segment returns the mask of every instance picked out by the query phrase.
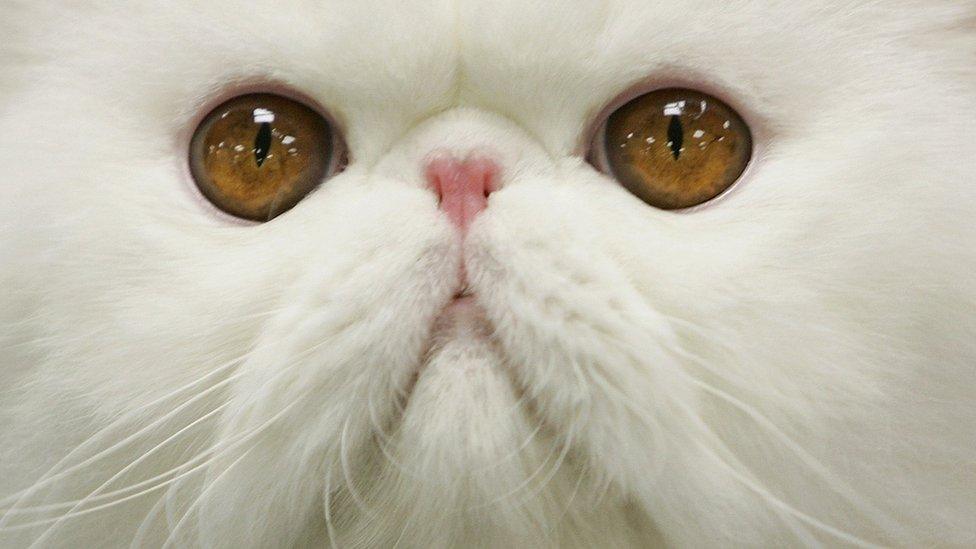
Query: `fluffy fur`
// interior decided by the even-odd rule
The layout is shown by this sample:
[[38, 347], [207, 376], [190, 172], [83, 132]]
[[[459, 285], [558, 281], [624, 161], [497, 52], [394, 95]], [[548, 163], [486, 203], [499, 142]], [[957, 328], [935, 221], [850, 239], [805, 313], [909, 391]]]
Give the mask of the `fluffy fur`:
[[[828, 545], [976, 545], [976, 88], [976, 8], [970, 0], [791, 2], [309, 1], [253, 2], [4, 2], [0, 13], [0, 545], [13, 547], [150, 546], [273, 547], [601, 546]], [[236, 89], [282, 87], [302, 92], [326, 107], [342, 126], [352, 159], [347, 169], [282, 217], [263, 225], [235, 224], [197, 196], [183, 168], [186, 134], [205, 106]], [[679, 84], [714, 92], [739, 108], [753, 127], [758, 155], [734, 193], [689, 214], [653, 210], [581, 160], [586, 129], [613, 98], [642, 80], [649, 87]], [[422, 179], [421, 160], [435, 148], [462, 152], [490, 146], [503, 166], [501, 185], [461, 246]], [[489, 338], [430, 340], [431, 324], [448, 299], [462, 257], [492, 333]]]

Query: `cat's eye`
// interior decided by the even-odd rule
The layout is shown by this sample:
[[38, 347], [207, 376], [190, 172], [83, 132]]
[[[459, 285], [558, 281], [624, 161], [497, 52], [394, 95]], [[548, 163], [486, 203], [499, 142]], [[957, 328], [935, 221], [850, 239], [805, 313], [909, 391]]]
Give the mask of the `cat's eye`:
[[620, 107], [609, 116], [599, 133], [595, 144], [602, 168], [617, 179], [624, 187], [649, 205], [666, 210], [682, 209], [704, 203], [723, 193], [741, 176], [752, 155], [752, 140], [748, 126], [733, 109], [716, 98], [690, 89], [668, 88], [650, 92], [635, 98]]
[[208, 114], [197, 127], [190, 143], [189, 162], [191, 173], [202, 194], [218, 208], [237, 217], [258, 221], [266, 221], [290, 209], [336, 170], [338, 165], [338, 143], [333, 129], [323, 116], [302, 103], [274, 94], [249, 94], [236, 97], [222, 104]]

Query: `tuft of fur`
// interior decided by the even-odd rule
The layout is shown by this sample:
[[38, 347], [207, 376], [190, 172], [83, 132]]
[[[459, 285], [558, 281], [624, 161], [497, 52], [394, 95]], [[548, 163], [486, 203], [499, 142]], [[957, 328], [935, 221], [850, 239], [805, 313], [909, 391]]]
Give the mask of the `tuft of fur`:
[[[724, 2], [412, 1], [231, 3], [6, 2], [0, 36], [0, 546], [416, 547], [607, 546], [966, 546], [976, 538], [976, 141], [976, 11], [970, 1]], [[339, 123], [350, 151], [350, 166], [287, 213], [262, 226], [233, 223], [197, 196], [183, 166], [191, 124], [213, 99], [243, 88], [291, 88], [324, 105]], [[609, 101], [637, 83], [696, 87], [725, 98], [743, 113], [755, 133], [756, 157], [734, 193], [686, 214], [652, 210], [580, 159], [586, 130]], [[431, 151], [489, 149], [503, 166], [500, 187], [461, 244], [422, 181], [422, 161]], [[431, 341], [431, 326], [448, 300], [462, 260], [490, 332]]]

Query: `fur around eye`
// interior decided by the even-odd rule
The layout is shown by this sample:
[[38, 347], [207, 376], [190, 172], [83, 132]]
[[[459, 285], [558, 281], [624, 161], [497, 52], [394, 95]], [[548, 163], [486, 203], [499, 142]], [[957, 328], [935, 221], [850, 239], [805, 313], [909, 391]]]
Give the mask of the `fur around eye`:
[[338, 154], [334, 130], [325, 118], [304, 104], [278, 95], [258, 93], [238, 96], [225, 102], [209, 113], [196, 129], [189, 146], [189, 165], [194, 180], [203, 195], [218, 208], [234, 216], [255, 221], [267, 221], [290, 209], [334, 172], [334, 157]]
[[634, 98], [611, 113], [597, 134], [593, 147], [596, 157], [602, 160], [600, 167], [636, 196], [651, 206], [666, 210], [683, 209], [704, 203], [720, 195], [738, 180], [749, 162], [752, 152], [752, 140], [749, 128], [735, 110], [716, 98], [694, 90], [682, 88], [668, 88], [653, 91]]

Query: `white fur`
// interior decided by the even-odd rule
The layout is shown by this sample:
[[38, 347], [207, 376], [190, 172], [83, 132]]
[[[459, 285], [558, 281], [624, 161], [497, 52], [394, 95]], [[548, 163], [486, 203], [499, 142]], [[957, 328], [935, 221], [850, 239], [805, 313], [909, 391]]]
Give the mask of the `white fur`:
[[[457, 546], [976, 545], [976, 10], [969, 0], [804, 3], [736, 0], [721, 2], [409, 1], [84, 3], [0, 1], [0, 529], [0, 546], [275, 546], [410, 547]], [[353, 162], [288, 213], [263, 226], [235, 224], [199, 198], [183, 170], [185, 137], [200, 109], [239, 84], [287, 86], [323, 104], [342, 126]], [[757, 157], [734, 193], [702, 209], [680, 214], [651, 209], [580, 159], [583, 132], [609, 100], [644, 79], [649, 87], [681, 84], [718, 94], [737, 106], [755, 131]], [[463, 152], [490, 148], [503, 164], [502, 184], [461, 247], [421, 178], [421, 160], [435, 148]], [[430, 347], [430, 325], [453, 291], [452, 279], [462, 258], [493, 331], [491, 340], [463, 335]]]

